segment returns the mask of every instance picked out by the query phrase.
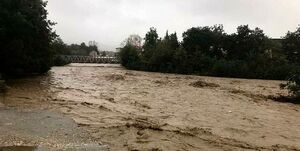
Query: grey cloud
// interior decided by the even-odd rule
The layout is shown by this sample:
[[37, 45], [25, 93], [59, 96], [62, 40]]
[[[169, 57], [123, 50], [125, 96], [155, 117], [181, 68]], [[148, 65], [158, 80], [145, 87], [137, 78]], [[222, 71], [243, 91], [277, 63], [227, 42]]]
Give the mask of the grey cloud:
[[55, 28], [58, 34], [68, 43], [78, 43], [84, 41], [95, 40], [99, 42], [101, 50], [115, 50], [125, 38], [131, 34], [138, 34], [143, 37], [149, 28], [153, 26], [157, 28], [160, 35], [164, 34], [166, 30], [172, 31], [176, 31], [179, 35], [187, 29], [194, 26], [201, 26], [219, 24], [224, 24], [225, 30], [230, 33], [234, 32], [237, 26], [243, 24], [248, 24], [252, 27], [260, 27], [271, 37], [278, 37], [282, 36], [289, 30], [294, 30], [300, 22], [300, 9], [296, 8], [300, 5], [300, 0], [207, 0], [118, 0], [49, 0], [48, 4], [49, 18], [58, 23]]

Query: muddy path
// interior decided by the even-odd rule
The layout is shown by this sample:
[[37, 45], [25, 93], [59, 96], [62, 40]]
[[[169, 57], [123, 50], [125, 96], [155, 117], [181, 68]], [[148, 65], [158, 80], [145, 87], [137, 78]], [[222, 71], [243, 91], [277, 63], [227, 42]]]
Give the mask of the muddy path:
[[27, 108], [36, 108], [58, 112], [71, 119], [81, 128], [87, 131], [93, 140], [107, 144], [111, 150], [300, 150], [300, 106], [288, 103], [281, 103], [270, 100], [269, 96], [277, 96], [288, 93], [279, 89], [279, 85], [283, 81], [251, 80], [207, 77], [130, 71], [117, 66], [109, 65], [95, 65], [73, 64], [69, 66], [53, 68], [48, 75], [27, 79], [8, 81], [9, 89], [1, 101], [6, 107]]

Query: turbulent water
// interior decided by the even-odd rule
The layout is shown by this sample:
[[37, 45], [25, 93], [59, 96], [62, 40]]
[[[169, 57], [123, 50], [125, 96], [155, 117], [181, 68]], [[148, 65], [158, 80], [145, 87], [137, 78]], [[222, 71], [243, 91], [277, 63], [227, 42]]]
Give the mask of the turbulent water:
[[79, 126], [88, 131], [92, 138], [110, 146], [111, 150], [272, 150], [276, 149], [283, 150], [300, 150], [300, 105], [278, 103], [268, 99], [269, 95], [287, 94], [278, 88], [281, 81], [250, 80], [204, 77], [130, 71], [116, 65], [72, 64], [64, 67], [54, 67], [47, 75], [7, 81], [9, 88], [6, 94], [0, 98], [5, 106], [23, 108], [36, 108], [60, 112], [73, 119]]

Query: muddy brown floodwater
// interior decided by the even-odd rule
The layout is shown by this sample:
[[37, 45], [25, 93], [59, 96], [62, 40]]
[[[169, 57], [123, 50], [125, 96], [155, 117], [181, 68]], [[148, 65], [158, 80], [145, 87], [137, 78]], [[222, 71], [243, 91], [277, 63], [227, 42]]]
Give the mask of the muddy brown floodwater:
[[283, 81], [253, 80], [206, 77], [133, 71], [127, 70], [117, 65], [102, 65], [72, 64], [64, 67], [54, 67], [47, 75], [29, 78], [8, 81], [9, 88], [5, 95], [1, 97], [2, 106], [11, 108], [24, 109], [36, 109], [59, 113], [73, 120], [79, 128], [86, 132], [88, 139], [94, 142], [108, 145], [111, 150], [201, 150], [300, 150], [300, 105], [271, 101], [268, 96], [277, 96], [288, 93], [284, 90], [280, 90], [279, 85]]

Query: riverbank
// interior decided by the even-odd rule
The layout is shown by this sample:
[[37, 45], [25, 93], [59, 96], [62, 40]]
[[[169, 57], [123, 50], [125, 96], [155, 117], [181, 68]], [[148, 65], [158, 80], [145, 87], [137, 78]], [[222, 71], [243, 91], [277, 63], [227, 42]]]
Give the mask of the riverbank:
[[90, 133], [89, 137], [96, 143], [101, 142], [108, 145], [111, 150], [244, 150], [300, 150], [300, 106], [292, 103], [282, 103], [274, 101], [269, 98], [289, 94], [278, 86], [285, 81], [261, 80], [255, 80], [224, 78], [154, 73], [127, 70], [119, 66], [114, 65], [72, 64], [64, 67], [53, 67], [47, 76], [38, 76], [33, 78], [19, 79], [8, 81], [9, 88], [2, 103], [7, 107], [28, 109], [29, 108], [47, 110], [64, 116], [73, 120], [79, 128]]
[[[34, 109], [24, 109], [8, 108], [2, 107], [0, 110], [0, 118], [1, 116], [0, 125], [0, 150], [5, 149], [3, 150], [18, 151], [23, 149], [19, 146], [28, 146], [26, 150], [39, 151], [71, 150], [77, 151], [86, 150], [87, 148], [92, 151], [107, 151], [108, 147], [94, 142], [89, 136], [89, 133], [78, 127], [76, 123], [70, 118], [68, 118], [59, 113], [49, 111]], [[4, 146], [9, 149], [2, 148]]]

